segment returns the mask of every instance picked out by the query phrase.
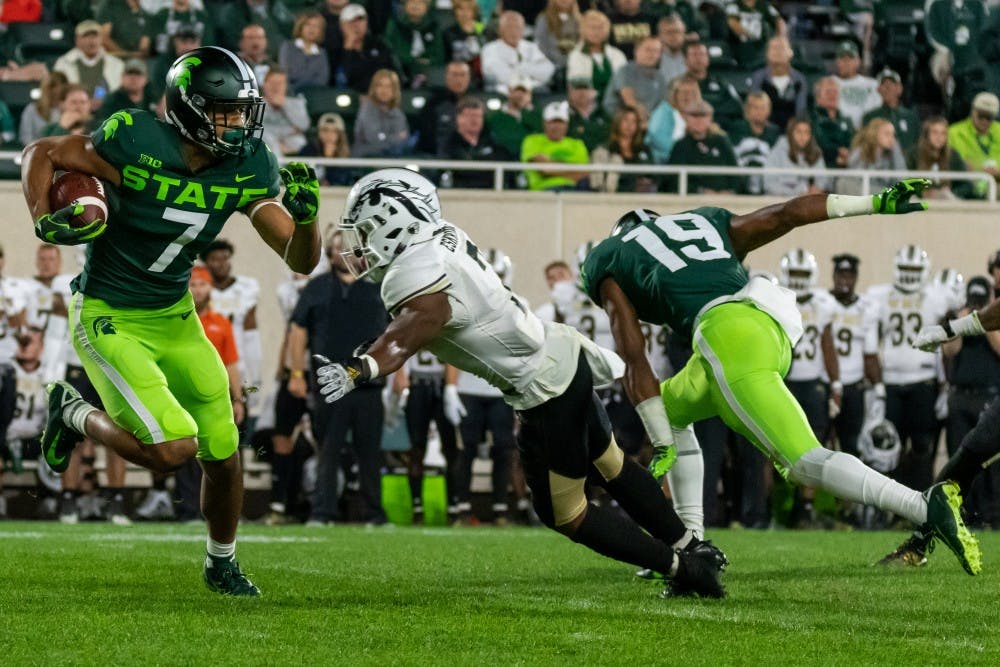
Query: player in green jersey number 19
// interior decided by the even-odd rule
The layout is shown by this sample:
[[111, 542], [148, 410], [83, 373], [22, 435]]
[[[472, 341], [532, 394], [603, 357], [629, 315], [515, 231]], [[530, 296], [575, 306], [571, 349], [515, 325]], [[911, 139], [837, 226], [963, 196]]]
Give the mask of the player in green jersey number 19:
[[[586, 291], [608, 311], [616, 346], [626, 363], [625, 386], [657, 448], [653, 474], [667, 475], [678, 514], [695, 533], [703, 529], [700, 451], [690, 424], [716, 415], [762, 450], [787, 478], [798, 483], [823, 488], [840, 497], [889, 510], [933, 531], [956, 554], [966, 571], [975, 575], [980, 570], [980, 552], [975, 538], [962, 523], [957, 485], [937, 484], [921, 495], [874, 471], [853, 456], [823, 448], [814, 435], [803, 412], [781, 380], [789, 368], [792, 347], [803, 331], [794, 295], [763, 278], [750, 279], [741, 263], [747, 254], [797, 227], [833, 218], [878, 213], [906, 213], [925, 209], [927, 205], [910, 201], [931, 183], [923, 179], [906, 179], [874, 196], [806, 195], [744, 215], [709, 206], [666, 217], [646, 210], [634, 210], [620, 219], [609, 236], [588, 255], [581, 272]], [[682, 370], [659, 386], [647, 361], [639, 320], [668, 326], [693, 340], [693, 355]]]
[[[276, 160], [261, 140], [263, 103], [253, 72], [233, 53], [217, 47], [200, 47], [177, 58], [166, 76], [166, 123], [143, 110], [117, 111], [93, 135], [39, 139], [24, 150], [21, 182], [38, 237], [69, 245], [89, 242], [85, 268], [74, 281], [70, 320], [75, 347], [104, 404], [106, 413], [88, 404], [65, 382], [49, 386], [49, 416], [41, 447], [51, 468], [64, 470], [71, 450], [83, 433], [132, 462], [160, 472], [172, 471], [196, 455], [203, 469], [202, 506], [209, 532], [203, 578], [211, 590], [230, 595], [260, 595], [235, 561], [235, 538], [244, 496], [238, 446], [226, 371], [199, 323], [187, 285], [195, 258], [217, 235], [226, 221], [236, 210], [247, 216], [262, 239], [296, 272], [310, 273], [318, 261], [321, 247], [316, 226], [320, 191], [313, 168], [297, 162], [279, 171]], [[74, 228], [67, 223], [68, 210], [50, 212], [48, 195], [56, 169], [98, 176], [110, 186], [111, 222], [104, 229]]]

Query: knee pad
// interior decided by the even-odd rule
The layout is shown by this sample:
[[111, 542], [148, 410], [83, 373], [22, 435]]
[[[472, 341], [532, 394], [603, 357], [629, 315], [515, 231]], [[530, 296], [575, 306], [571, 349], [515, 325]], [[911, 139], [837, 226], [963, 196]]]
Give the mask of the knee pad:
[[606, 450], [598, 458], [593, 461], [593, 464], [601, 474], [605, 481], [609, 481], [618, 477], [621, 472], [624, 460], [624, 453], [612, 437]]
[[794, 482], [806, 486], [823, 486], [823, 470], [827, 461], [834, 456], [834, 452], [822, 447], [815, 447], [806, 452], [793, 464], [789, 470], [788, 478]]
[[187, 389], [196, 397], [206, 402], [215, 399], [221, 395], [228, 401], [229, 391], [229, 379], [220, 360], [219, 364], [192, 364], [185, 367], [189, 381]]
[[554, 528], [571, 523], [585, 511], [587, 502], [584, 490], [585, 479], [576, 479], [565, 477], [554, 472], [550, 471], [548, 475], [549, 479], [549, 491], [553, 514]]

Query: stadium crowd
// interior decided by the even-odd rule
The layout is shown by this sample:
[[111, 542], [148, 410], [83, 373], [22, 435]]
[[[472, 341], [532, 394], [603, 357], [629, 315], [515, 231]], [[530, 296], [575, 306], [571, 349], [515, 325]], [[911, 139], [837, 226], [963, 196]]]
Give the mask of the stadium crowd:
[[[177, 56], [204, 44], [218, 44], [238, 53], [255, 71], [267, 102], [266, 141], [274, 152], [285, 156], [442, 158], [451, 160], [745, 166], [975, 171], [997, 176], [1000, 145], [998, 82], [1000, 11], [992, 0], [845, 0], [821, 3], [712, 0], [541, 0], [498, 3], [487, 0], [368, 2], [289, 0], [62, 0], [10, 0], [0, 16], [0, 129], [7, 147], [14, 148], [41, 136], [90, 131], [117, 109], [161, 109], [165, 71]], [[677, 179], [589, 174], [568, 166], [527, 172], [509, 185], [536, 190], [672, 191]], [[822, 190], [857, 191], [859, 180], [804, 176], [769, 179], [700, 175], [691, 181], [691, 191], [791, 194]], [[986, 193], [986, 181], [939, 181], [932, 196], [974, 198]], [[442, 187], [490, 187], [489, 173], [457, 170], [434, 175]], [[321, 176], [324, 184], [343, 185], [358, 175], [349, 168], [326, 168]]]

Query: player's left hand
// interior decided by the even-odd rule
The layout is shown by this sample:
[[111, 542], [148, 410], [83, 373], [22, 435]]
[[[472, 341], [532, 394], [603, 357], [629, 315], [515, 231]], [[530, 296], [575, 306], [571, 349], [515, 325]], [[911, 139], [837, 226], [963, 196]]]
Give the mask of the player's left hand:
[[456, 426], [459, 425], [463, 417], [467, 415], [467, 411], [458, 394], [456, 385], [452, 384], [446, 384], [443, 393], [443, 410], [445, 415], [449, 422]]
[[933, 352], [942, 344], [952, 338], [941, 325], [929, 325], [922, 328], [912, 342], [912, 347], [928, 352]]
[[677, 449], [676, 445], [672, 443], [668, 445], [656, 445], [654, 442], [654, 453], [649, 465], [649, 471], [657, 481], [661, 480], [664, 475], [672, 468], [677, 459]]
[[302, 162], [292, 162], [280, 170], [280, 174], [285, 187], [282, 203], [292, 217], [296, 224], [311, 224], [315, 222], [318, 216], [319, 200], [319, 184], [314, 168]]
[[927, 204], [923, 202], [914, 202], [910, 201], [914, 196], [921, 197], [925, 189], [929, 188], [932, 184], [929, 179], [921, 178], [904, 179], [885, 189], [873, 196], [873, 212], [883, 214], [903, 214], [927, 209]]
[[336, 363], [321, 355], [313, 355], [313, 361], [316, 368], [317, 382], [320, 388], [320, 392], [326, 403], [332, 403], [342, 398], [356, 387], [355, 381], [359, 376], [359, 372], [340, 363]]

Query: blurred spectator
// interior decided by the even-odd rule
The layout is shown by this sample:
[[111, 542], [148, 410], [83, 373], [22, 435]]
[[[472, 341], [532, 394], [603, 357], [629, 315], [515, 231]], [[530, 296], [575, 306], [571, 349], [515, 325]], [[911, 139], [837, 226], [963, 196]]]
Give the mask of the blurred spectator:
[[872, 78], [860, 74], [860, 68], [861, 62], [857, 45], [852, 40], [846, 40], [841, 42], [836, 51], [835, 69], [839, 92], [839, 109], [856, 127], [860, 127], [864, 113], [880, 106], [880, 99], [878, 93], [878, 83]]
[[142, 7], [139, 0], [104, 0], [97, 6], [96, 19], [102, 26], [102, 43], [106, 51], [120, 58], [141, 57], [148, 56], [150, 48], [150, 39], [146, 32], [146, 25], [151, 17]]
[[243, 28], [252, 23], [262, 25], [268, 37], [268, 57], [276, 62], [278, 58], [278, 49], [285, 39], [291, 38], [295, 15], [282, 0], [234, 0], [215, 4], [218, 9], [218, 44], [234, 51], [238, 50]]
[[[852, 148], [847, 168], [877, 171], [882, 170], [906, 170], [906, 163], [895, 136], [895, 129], [891, 122], [881, 118], [877, 118], [872, 120], [859, 131], [852, 142]], [[861, 179], [842, 177], [837, 181], [837, 192], [848, 194], [862, 194]], [[900, 176], [873, 177], [870, 180], [870, 192], [878, 192], [899, 180]]]
[[[341, 116], [333, 112], [328, 112], [321, 115], [316, 122], [316, 134], [315, 139], [309, 142], [300, 152], [301, 156], [332, 158], [346, 158], [351, 156], [345, 124]], [[316, 171], [321, 184], [328, 186], [347, 186], [353, 184], [354, 174], [353, 169], [341, 167], [317, 166]]]
[[82, 85], [97, 105], [102, 101], [106, 93], [116, 90], [120, 86], [124, 65], [122, 60], [106, 52], [102, 46], [101, 27], [96, 21], [88, 20], [78, 23], [75, 29], [75, 47], [57, 59], [53, 66], [54, 70], [65, 74], [69, 83]]
[[656, 18], [642, 11], [641, 0], [613, 0], [613, 10], [607, 14], [611, 24], [611, 43], [623, 52], [628, 59], [633, 60], [635, 49], [640, 41], [654, 35]]
[[25, 146], [41, 136], [43, 131], [46, 126], [59, 120], [60, 114], [60, 104], [63, 100], [68, 83], [66, 75], [60, 72], [50, 72], [41, 83], [39, 98], [31, 102], [22, 110], [19, 123], [18, 138], [19, 142]]
[[914, 111], [901, 105], [903, 87], [900, 75], [890, 68], [884, 68], [878, 75], [878, 92], [882, 100], [881, 106], [866, 113], [863, 117], [862, 125], [866, 125], [872, 118], [883, 118], [890, 121], [895, 127], [897, 140], [904, 152], [910, 151], [916, 145], [920, 131], [920, 119]]
[[581, 38], [567, 56], [567, 80], [589, 79], [592, 85], [598, 92], [598, 97], [602, 99], [614, 73], [627, 63], [627, 58], [620, 50], [608, 43], [611, 25], [608, 17], [599, 11], [591, 9], [583, 13], [580, 20], [580, 28]]
[[723, 81], [709, 72], [709, 66], [710, 60], [707, 47], [704, 43], [687, 43], [685, 47], [685, 60], [687, 68], [687, 74], [698, 80], [701, 91], [702, 98], [712, 106], [715, 120], [725, 129], [729, 128], [742, 117], [742, 102], [738, 94], [732, 85]]
[[41, 133], [43, 137], [73, 134], [83, 134], [89, 132], [92, 128], [92, 122], [91, 99], [86, 89], [81, 84], [68, 84], [65, 89], [64, 95], [59, 107], [59, 117], [57, 121], [46, 126]]
[[[770, 99], [764, 92], [756, 91], [748, 94], [744, 106], [744, 119], [735, 123], [729, 135], [740, 166], [747, 167], [759, 167], [764, 166], [771, 148], [781, 135], [781, 130], [776, 124], [770, 121], [771, 109]], [[763, 190], [762, 177], [757, 174], [747, 177], [747, 192], [751, 194], [760, 194]]]
[[785, 35], [786, 30], [784, 21], [778, 11], [766, 0], [739, 0], [732, 2], [728, 2], [726, 6], [727, 23], [730, 30], [730, 40], [733, 46], [733, 55], [743, 70], [757, 67], [764, 62], [766, 43], [774, 35]]
[[993, 36], [983, 32], [987, 25], [988, 10], [983, 0], [927, 0], [924, 23], [927, 39], [936, 50], [930, 61], [931, 73], [944, 92], [959, 98], [951, 101], [954, 107], [963, 108], [977, 87], [980, 91], [988, 82], [984, 80], [985, 70], [984, 51], [990, 48], [985, 39]]
[[686, 125], [683, 114], [679, 109], [685, 109], [693, 103], [702, 99], [698, 80], [690, 76], [684, 75], [673, 80], [670, 85], [667, 97], [656, 106], [650, 118], [645, 140], [651, 151], [656, 164], [665, 164], [668, 160], [674, 144], [686, 134]]
[[[567, 137], [569, 114], [568, 103], [564, 101], [548, 103], [543, 112], [543, 133], [528, 135], [522, 143], [520, 154], [521, 161], [559, 165], [586, 164], [590, 161], [586, 147], [582, 141]], [[525, 172], [530, 190], [555, 191], [581, 189], [587, 184], [587, 172], [575, 171], [568, 167], [563, 169], [554, 168], [537, 171], [531, 170]]]
[[1000, 101], [994, 93], [982, 92], [974, 98], [970, 115], [967, 119], [951, 125], [948, 131], [948, 142], [961, 156], [971, 171], [984, 171], [1000, 181], [1000, 125], [997, 121], [997, 117], [1000, 112]]
[[202, 36], [193, 26], [181, 26], [172, 36], [170, 42], [170, 52], [160, 54], [154, 61], [150, 81], [155, 94], [159, 95], [164, 93], [166, 76], [176, 57], [202, 46]]
[[685, 36], [687, 41], [696, 41], [708, 38], [707, 26], [699, 11], [695, 9], [696, 3], [686, 0], [646, 0], [643, 4], [643, 10], [659, 21], [666, 17], [676, 16], [680, 19], [685, 30]]
[[524, 38], [525, 21], [521, 14], [513, 11], [505, 11], [500, 16], [498, 24], [498, 38], [484, 45], [481, 56], [482, 73], [486, 90], [507, 93], [506, 83], [515, 75], [520, 74], [531, 78], [533, 90], [547, 88], [556, 68], [545, 56], [536, 44]]
[[171, 6], [160, 10], [147, 21], [146, 30], [153, 53], [173, 58], [180, 54], [173, 53], [171, 38], [182, 29], [196, 31], [204, 44], [215, 44], [214, 27], [210, 16], [206, 11], [197, 9], [191, 6], [190, 0], [172, 0]]
[[459, 100], [469, 93], [471, 85], [471, 72], [469, 64], [463, 61], [454, 61], [447, 65], [445, 71], [445, 88], [432, 96], [426, 107], [432, 113], [421, 113], [417, 120], [419, 133], [418, 150], [425, 153], [436, 154], [440, 153], [443, 144], [455, 129], [456, 106]]
[[43, 3], [39, 0], [4, 0], [0, 9], [0, 23], [5, 24], [20, 22], [28, 22], [33, 23], [38, 22], [42, 17]]
[[[810, 121], [806, 116], [789, 119], [785, 135], [781, 136], [771, 149], [764, 166], [776, 168], [809, 168], [817, 170], [825, 170], [826, 166], [820, 147], [813, 135]], [[769, 195], [789, 197], [812, 193], [820, 193], [830, 190], [830, 180], [822, 176], [807, 176], [787, 174], [770, 174], [764, 177], [763, 184], [764, 192]]]
[[238, 55], [242, 58], [247, 65], [252, 69], [259, 85], [263, 80], [272, 63], [268, 53], [268, 40], [264, 27], [259, 24], [252, 23], [245, 26], [241, 32]]
[[443, 30], [444, 53], [445, 61], [450, 62], [460, 61], [468, 63], [477, 76], [480, 77], [480, 54], [486, 41], [484, 33], [484, 25], [480, 19], [480, 8], [476, 0], [452, 0], [452, 6], [454, 23]]
[[367, 92], [371, 84], [373, 75], [378, 71], [384, 69], [397, 71], [401, 68], [389, 48], [381, 38], [369, 33], [367, 12], [362, 5], [351, 3], [340, 12], [340, 23], [343, 41], [340, 61], [334, 66], [332, 86], [343, 88], [348, 87], [362, 93]]
[[325, 20], [319, 12], [308, 11], [300, 14], [297, 18], [293, 28], [293, 40], [286, 41], [281, 45], [279, 53], [279, 63], [289, 76], [289, 86], [293, 94], [299, 94], [304, 89], [310, 87], [327, 86], [330, 78], [329, 63], [327, 53], [320, 43], [324, 36], [326, 27]]
[[288, 95], [288, 76], [279, 66], [272, 66], [262, 82], [261, 91], [266, 104], [263, 120], [263, 140], [275, 155], [297, 155], [307, 143], [306, 134], [310, 127], [310, 121], [305, 101], [302, 97]]
[[[594, 164], [641, 165], [652, 165], [652, 154], [644, 144], [640, 118], [636, 110], [625, 107], [619, 110], [614, 117], [608, 142], [594, 149], [591, 155], [591, 160]], [[604, 172], [591, 172], [590, 177], [590, 185], [594, 190], [602, 192], [657, 192], [656, 180], [652, 177], [634, 173]]]
[[684, 55], [685, 33], [685, 25], [679, 14], [670, 14], [660, 19], [657, 24], [657, 36], [661, 43], [662, 47], [660, 66], [661, 76], [669, 83], [686, 72], [687, 68]]
[[[722, 166], [737, 167], [738, 163], [731, 143], [726, 135], [713, 121], [713, 108], [706, 100], [699, 100], [687, 106], [684, 110], [686, 133], [673, 147], [668, 164], [673, 165], [702, 166]], [[743, 190], [743, 178], [735, 175], [717, 175], [691, 174], [688, 178], [688, 193], [693, 194], [735, 194]], [[677, 177], [668, 177], [669, 191], [677, 191]]]
[[851, 143], [854, 133], [854, 123], [839, 111], [839, 84], [835, 77], [829, 76], [819, 79], [814, 86], [815, 107], [812, 113], [812, 130], [823, 153], [824, 160], [830, 168], [847, 166]]
[[122, 109], [141, 109], [154, 112], [158, 100], [148, 86], [148, 71], [144, 60], [134, 58], [126, 61], [122, 78], [122, 84], [119, 89], [105, 96], [104, 100], [95, 117], [95, 124], [98, 124], [115, 112]]
[[584, 78], [575, 80], [570, 80], [568, 84], [567, 95], [570, 110], [569, 125], [567, 136], [582, 140], [589, 151], [604, 143], [608, 140], [610, 129], [610, 119], [601, 106], [597, 102], [597, 92], [591, 84], [589, 79]]
[[542, 131], [541, 114], [532, 106], [532, 83], [530, 78], [518, 75], [508, 82], [508, 92], [506, 101], [499, 110], [489, 113], [486, 120], [487, 127], [493, 141], [512, 155], [520, 155], [523, 140], [527, 135]]
[[772, 107], [771, 120], [780, 127], [784, 127], [792, 117], [805, 115], [808, 111], [809, 88], [807, 79], [802, 73], [791, 66], [793, 51], [790, 43], [785, 36], [775, 36], [768, 41], [766, 52], [766, 66], [753, 73], [750, 90], [765, 92], [770, 99]]
[[17, 134], [15, 126], [14, 118], [9, 108], [6, 103], [0, 100], [0, 138], [5, 145], [16, 140]]
[[403, 0], [401, 14], [390, 18], [385, 33], [385, 41], [397, 56], [403, 68], [402, 72], [410, 86], [416, 88], [421, 86], [426, 78], [426, 69], [432, 67], [444, 65], [444, 42], [441, 30], [433, 14], [429, 12], [429, 0]]
[[362, 100], [359, 112], [354, 125], [354, 141], [351, 148], [356, 157], [397, 157], [407, 154], [413, 145], [406, 116], [401, 109], [401, 85], [397, 72], [384, 69], [376, 72], [372, 78], [367, 96]]
[[576, 0], [548, 0], [545, 10], [539, 14], [535, 22], [533, 39], [547, 59], [554, 64], [557, 70], [565, 70], [568, 55], [580, 38], [580, 23], [581, 13]]
[[608, 114], [615, 114], [620, 107], [632, 107], [641, 115], [644, 124], [648, 121], [651, 111], [661, 100], [667, 87], [667, 83], [660, 74], [659, 66], [662, 47], [660, 42], [654, 35], [642, 39], [635, 45], [635, 59], [614, 73], [603, 98], [603, 107]]
[[[444, 137], [437, 155], [443, 160], [493, 161], [513, 159], [505, 150], [494, 142], [485, 130], [485, 106], [482, 100], [471, 96], [467, 96], [460, 99], [456, 105], [455, 128]], [[477, 171], [451, 170], [442, 177], [442, 185], [446, 184], [456, 188], [477, 188], [488, 189], [494, 186], [494, 174], [490, 171]]]
[[339, 61], [343, 43], [343, 38], [340, 23], [340, 15], [344, 8], [349, 4], [349, 0], [326, 0], [321, 13], [326, 22], [324, 44], [329, 62], [330, 70], [334, 71]]
[[874, 0], [840, 0], [841, 11], [845, 14], [852, 26], [855, 35], [861, 46], [862, 66], [865, 71], [870, 71], [872, 64], [872, 49], [874, 21]]
[[[966, 171], [965, 160], [949, 145], [947, 120], [942, 116], [933, 116], [924, 121], [917, 145], [907, 155], [907, 168], [917, 171]], [[923, 193], [927, 198], [947, 199], [960, 198], [966, 199], [975, 197], [976, 183], [968, 181], [951, 181], [947, 179], [932, 179], [934, 185]]]

